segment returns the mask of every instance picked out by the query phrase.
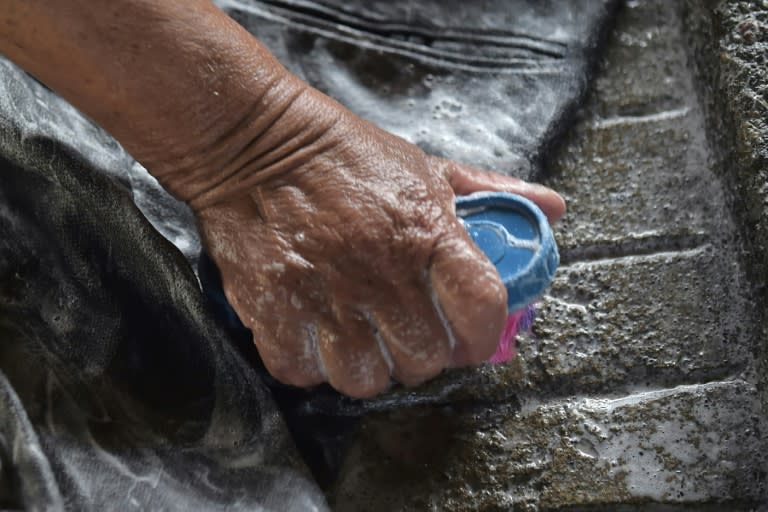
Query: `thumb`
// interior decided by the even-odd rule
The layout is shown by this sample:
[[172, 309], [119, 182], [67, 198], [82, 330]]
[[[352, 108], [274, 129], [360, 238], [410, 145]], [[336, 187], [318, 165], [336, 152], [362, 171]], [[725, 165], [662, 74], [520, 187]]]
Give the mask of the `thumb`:
[[552, 224], [565, 214], [566, 206], [564, 199], [556, 192], [542, 185], [527, 182], [523, 180], [484, 170], [450, 160], [440, 158], [437, 166], [443, 170], [444, 175], [457, 195], [464, 195], [482, 191], [494, 191], [514, 193], [532, 200], [544, 213]]

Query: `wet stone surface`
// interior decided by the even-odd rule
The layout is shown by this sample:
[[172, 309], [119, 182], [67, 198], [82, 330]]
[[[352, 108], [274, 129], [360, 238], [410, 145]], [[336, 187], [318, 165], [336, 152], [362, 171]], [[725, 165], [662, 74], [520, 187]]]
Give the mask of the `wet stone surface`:
[[379, 415], [367, 422], [361, 433], [361, 440], [352, 450], [342, 486], [338, 489], [336, 510], [546, 510], [566, 505], [587, 505], [596, 503], [705, 502], [716, 496], [735, 505], [761, 499], [761, 454], [756, 451], [744, 453], [744, 447], [759, 444], [760, 420], [753, 412], [758, 404], [755, 389], [743, 381], [735, 380], [633, 393], [621, 398], [567, 398], [518, 409], [496, 406], [424, 408]]
[[692, 509], [752, 510], [766, 501], [763, 415], [755, 357], [761, 324], [760, 300], [746, 271], [745, 250], [729, 211], [732, 201], [711, 166], [716, 150], [706, 140], [705, 111], [700, 105], [678, 6], [660, 0], [629, 3], [622, 12], [591, 95], [579, 119], [545, 169], [548, 184], [564, 193], [569, 202], [569, 214], [556, 230], [564, 261], [552, 289], [544, 298], [532, 334], [522, 339], [519, 358], [506, 365], [451, 372], [418, 390], [396, 390], [368, 407], [379, 411], [365, 419], [330, 497], [335, 510], [611, 510], [620, 505], [632, 510]]
[[[755, 1], [707, 2], [707, 9], [702, 9], [699, 2], [687, 1], [682, 4], [688, 44], [695, 58], [697, 74], [706, 115], [709, 137], [714, 143], [715, 170], [731, 191], [730, 202], [744, 237], [750, 249], [746, 262], [753, 283], [763, 305], [768, 298], [768, 186], [768, 65], [768, 1]], [[755, 334], [761, 340], [758, 361], [764, 409], [768, 405], [768, 395], [765, 391], [768, 384], [768, 327], [764, 319], [762, 330]]]

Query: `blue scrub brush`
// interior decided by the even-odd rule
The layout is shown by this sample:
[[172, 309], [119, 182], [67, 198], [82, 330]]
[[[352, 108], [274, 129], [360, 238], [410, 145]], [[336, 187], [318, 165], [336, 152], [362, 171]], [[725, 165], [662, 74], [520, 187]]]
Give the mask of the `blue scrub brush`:
[[539, 208], [529, 200], [515, 194], [494, 192], [483, 192], [457, 198], [456, 203], [457, 214], [462, 220], [472, 239], [496, 267], [507, 290], [508, 297], [507, 304], [509, 315], [495, 354], [489, 360], [490, 364], [511, 360], [516, 354], [516, 336], [518, 332], [529, 330], [536, 312], [533, 304], [550, 285], [559, 261], [559, 254], [547, 218]]

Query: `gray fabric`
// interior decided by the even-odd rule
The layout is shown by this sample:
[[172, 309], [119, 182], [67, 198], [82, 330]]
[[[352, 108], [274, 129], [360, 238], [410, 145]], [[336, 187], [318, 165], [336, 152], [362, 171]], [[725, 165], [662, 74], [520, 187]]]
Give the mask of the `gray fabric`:
[[605, 0], [539, 1], [481, 0], [361, 1], [327, 0], [217, 0], [218, 5], [264, 41], [289, 69], [364, 117], [431, 152], [527, 179], [535, 175], [546, 147], [586, 88], [589, 61], [617, 1]]
[[[321, 510], [326, 507], [318, 488], [307, 475], [260, 374], [250, 341], [222, 328], [207, 307], [191, 265], [195, 263], [200, 246], [188, 208], [170, 197], [116, 142], [63, 101], [6, 60], [0, 59], [0, 415], [0, 505], [7, 508], [95, 510], [132, 508], [195, 510]], [[403, 1], [343, 2], [339, 1], [219, 1], [232, 16], [263, 40], [292, 70], [362, 115], [436, 153], [528, 178], [538, 174], [542, 158], [585, 90], [600, 34], [616, 1]], [[276, 385], [273, 390], [314, 470], [327, 475], [340, 458], [349, 423], [336, 413], [351, 404], [322, 389], [297, 396]], [[353, 411], [366, 411], [366, 403], [352, 403]]]
[[323, 499], [301, 465], [282, 421], [259, 378], [234, 350], [205, 308], [196, 277], [180, 253], [157, 232], [137, 210], [128, 194], [134, 164], [106, 135], [24, 73], [5, 62], [0, 62], [0, 311], [0, 364], [8, 379], [0, 379], [0, 396], [6, 413], [2, 430], [6, 454], [2, 471], [20, 487], [8, 500], [15, 506], [37, 509], [55, 508], [62, 501], [72, 510], [121, 508], [198, 510], [323, 510]]

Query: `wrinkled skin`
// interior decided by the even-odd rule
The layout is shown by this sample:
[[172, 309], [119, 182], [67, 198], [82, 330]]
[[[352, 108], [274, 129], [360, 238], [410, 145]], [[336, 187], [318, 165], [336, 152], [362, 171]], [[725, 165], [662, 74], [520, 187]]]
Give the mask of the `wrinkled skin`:
[[[447, 367], [481, 363], [494, 352], [506, 318], [506, 291], [493, 265], [479, 252], [454, 214], [454, 195], [489, 189], [518, 192], [537, 201], [553, 219], [563, 214], [563, 201], [549, 190], [424, 154], [419, 148], [355, 116], [316, 91], [308, 91], [292, 104], [293, 113], [271, 127], [270, 155], [285, 153], [283, 159], [269, 163], [272, 175], [244, 189], [233, 187], [212, 206], [197, 207], [200, 230], [205, 244], [222, 272], [225, 294], [245, 325], [252, 330], [255, 342], [269, 372], [279, 380], [302, 387], [328, 381], [342, 393], [362, 397], [374, 395], [389, 386], [391, 376], [402, 383], [415, 384], [436, 375]], [[257, 175], [269, 166], [257, 161], [251, 172]], [[249, 181], [240, 174], [237, 181]]]
[[483, 190], [518, 192], [538, 203], [552, 222], [564, 214], [564, 200], [551, 190], [427, 155], [415, 146], [372, 125], [288, 73], [264, 46], [207, 0], [114, 0], [97, 3], [86, 0], [6, 0], [0, 12], [0, 51], [47, 84], [105, 128], [173, 194], [194, 208], [205, 247], [220, 269], [227, 298], [249, 329], [268, 370], [282, 382], [306, 387], [326, 381], [348, 396], [367, 397], [384, 390], [393, 379], [412, 386], [449, 367], [481, 363], [493, 353], [506, 317], [506, 293], [495, 270], [473, 244], [454, 215], [453, 196]]

